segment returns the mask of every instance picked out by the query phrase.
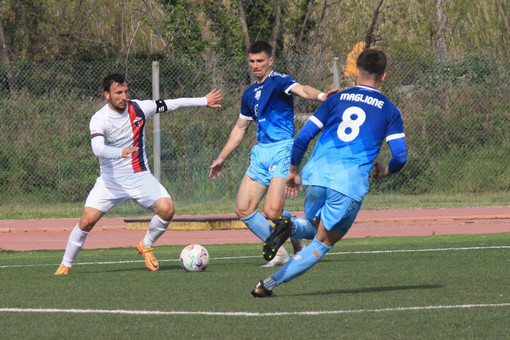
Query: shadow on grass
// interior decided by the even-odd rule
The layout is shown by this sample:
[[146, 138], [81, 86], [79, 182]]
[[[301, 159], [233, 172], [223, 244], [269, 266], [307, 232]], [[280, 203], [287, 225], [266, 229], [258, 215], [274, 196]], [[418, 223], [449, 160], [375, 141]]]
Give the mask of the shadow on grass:
[[295, 294], [295, 296], [309, 296], [320, 295], [343, 294], [370, 293], [377, 292], [399, 291], [404, 290], [413, 290], [436, 289], [443, 288], [443, 285], [435, 284], [428, 285], [414, 285], [398, 286], [376, 287], [371, 287], [352, 289], [345, 289], [325, 291], [308, 293], [300, 294]]
[[[120, 268], [122, 267], [108, 269], [103, 271], [99, 271], [96, 269], [92, 268], [88, 270], [80, 270], [79, 274], [102, 274], [106, 273], [127, 272], [136, 272], [145, 271], [149, 273], [151, 273], [151, 271], [147, 268], [143, 262], [142, 261], [139, 267], [125, 268]], [[160, 269], [157, 271], [165, 271], [184, 270], [179, 266], [181, 265], [160, 265]]]

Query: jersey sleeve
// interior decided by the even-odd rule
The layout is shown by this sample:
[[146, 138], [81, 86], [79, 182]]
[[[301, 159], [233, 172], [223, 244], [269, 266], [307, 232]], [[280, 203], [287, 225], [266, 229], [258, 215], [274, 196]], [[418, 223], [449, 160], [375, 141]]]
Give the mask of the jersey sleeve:
[[388, 165], [388, 170], [392, 173], [400, 171], [404, 166], [407, 160], [407, 151], [402, 117], [400, 112], [397, 107], [394, 107], [392, 113], [390, 122], [388, 126], [387, 131], [386, 140], [391, 151], [392, 157]]
[[390, 120], [389, 124], [387, 128], [386, 140], [388, 143], [388, 141], [405, 137], [402, 117], [400, 112], [397, 107], [393, 107], [392, 115], [390, 116]]
[[207, 101], [206, 97], [196, 97], [192, 98], [183, 98], [160, 100], [155, 101], [153, 100], [131, 100], [137, 103], [144, 113], [145, 117], [148, 118], [157, 113], [170, 112], [181, 108], [194, 107], [203, 107], [207, 106]]
[[338, 98], [338, 94], [334, 94], [336, 95], [332, 96], [322, 103], [310, 119], [313, 119], [316, 125], [319, 125], [321, 129], [325, 126], [329, 118], [331, 110], [331, 106], [335, 99], [332, 98]]
[[243, 95], [241, 103], [241, 111], [239, 117], [239, 118], [252, 121], [253, 120], [253, 116], [251, 111], [247, 102], [246, 94], [246, 90], [245, 93]]
[[290, 76], [285, 74], [278, 74], [275, 76], [279, 85], [279, 86], [285, 94], [290, 95], [290, 90], [295, 86], [299, 84]]
[[105, 145], [105, 140], [103, 135], [97, 135], [91, 139], [91, 145], [95, 156], [103, 158], [112, 159], [116, 159], [121, 158], [122, 148], [118, 148]]
[[395, 173], [401, 170], [404, 166], [407, 160], [407, 150], [405, 140], [404, 138], [398, 138], [400, 139], [395, 139], [388, 141], [388, 145], [390, 148], [392, 156], [388, 166], [389, 173]]
[[89, 126], [91, 134], [91, 146], [95, 156], [105, 158], [114, 159], [121, 158], [122, 148], [118, 148], [105, 145], [104, 131], [105, 129], [103, 121], [94, 115], [91, 119]]
[[203, 107], [207, 106], [208, 103], [206, 97], [197, 97], [193, 98], [188, 98], [168, 99], [164, 100], [165, 103], [167, 107], [167, 112], [175, 110], [182, 108], [193, 107]]
[[309, 119], [296, 138], [294, 143], [292, 152], [291, 157], [291, 164], [297, 166], [300, 164], [308, 146], [312, 139], [314, 139], [324, 127], [326, 122], [329, 115], [329, 105], [327, 101], [322, 104], [314, 114]]
[[311, 141], [321, 130], [323, 126], [319, 124], [318, 126], [312, 116], [307, 122], [296, 138], [293, 147], [291, 155], [291, 165], [299, 166], [306, 151]]
[[96, 113], [95, 115], [93, 115], [90, 121], [89, 126], [90, 131], [92, 138], [96, 135], [100, 135], [104, 136], [105, 128], [103, 121], [97, 117]]

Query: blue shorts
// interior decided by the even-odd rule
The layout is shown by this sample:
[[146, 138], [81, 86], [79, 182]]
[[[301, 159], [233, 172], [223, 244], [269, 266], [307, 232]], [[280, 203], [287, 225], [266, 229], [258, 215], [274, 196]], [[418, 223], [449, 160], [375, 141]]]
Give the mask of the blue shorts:
[[268, 186], [273, 177], [279, 177], [286, 178], [289, 172], [290, 160], [293, 144], [293, 139], [289, 139], [273, 143], [256, 144], [251, 150], [250, 165], [247, 170], [246, 173], [249, 177], [266, 186]]
[[320, 218], [325, 228], [329, 231], [333, 229], [342, 235], [345, 235], [352, 225], [360, 208], [362, 203], [340, 193], [332, 189], [320, 186], [308, 186], [305, 198], [305, 216], [314, 222]]

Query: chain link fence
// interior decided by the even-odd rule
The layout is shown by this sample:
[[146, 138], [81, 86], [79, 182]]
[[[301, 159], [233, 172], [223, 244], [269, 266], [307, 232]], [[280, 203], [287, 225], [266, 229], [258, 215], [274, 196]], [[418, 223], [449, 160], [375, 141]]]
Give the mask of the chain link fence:
[[[476, 52], [448, 62], [439, 62], [431, 55], [418, 55], [410, 53], [389, 54], [388, 77], [381, 89], [402, 111], [409, 154], [407, 164], [400, 174], [372, 184], [371, 192], [412, 194], [433, 193], [509, 192], [510, 187], [510, 72], [507, 57], [484, 55]], [[105, 104], [100, 84], [102, 77], [111, 72], [126, 72], [131, 98], [152, 99], [151, 60], [130, 60], [125, 63], [56, 61], [44, 63], [22, 62], [0, 64], [0, 188], [1, 200], [12, 200], [20, 197], [34, 201], [65, 202], [84, 201], [99, 174], [99, 164], [91, 150], [88, 124], [93, 113]], [[238, 117], [242, 93], [253, 82], [246, 60], [230, 60], [214, 57], [202, 62], [160, 60], [160, 91], [162, 99], [203, 96], [213, 88], [219, 88], [224, 95], [223, 108], [218, 110], [204, 108], [184, 109], [161, 115], [161, 181], [178, 202], [211, 202], [235, 197], [239, 183], [248, 165], [251, 146], [256, 142], [254, 123], [240, 148], [228, 159], [221, 177], [215, 181], [208, 180], [209, 166], [219, 153]], [[311, 56], [306, 58], [276, 60], [275, 71], [291, 74], [299, 83], [311, 85], [325, 91], [334, 87], [334, 58], [320, 59]], [[296, 132], [302, 127], [307, 118], [320, 103], [296, 98]], [[153, 140], [151, 119], [147, 127], [147, 148], [151, 165]], [[387, 161], [391, 155], [385, 145], [379, 156]], [[340, 87], [348, 87], [353, 82], [344, 77]], [[339, 56], [340, 66], [346, 56]]]

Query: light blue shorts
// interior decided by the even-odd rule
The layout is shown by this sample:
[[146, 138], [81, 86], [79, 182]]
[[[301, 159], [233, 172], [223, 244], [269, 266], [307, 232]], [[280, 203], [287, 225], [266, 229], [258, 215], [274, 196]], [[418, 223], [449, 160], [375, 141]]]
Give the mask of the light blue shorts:
[[320, 186], [308, 186], [305, 198], [305, 216], [309, 219], [315, 221], [320, 218], [325, 228], [329, 231], [333, 229], [342, 235], [345, 235], [352, 225], [360, 208], [362, 203], [340, 193], [332, 189]]
[[289, 172], [290, 160], [293, 144], [293, 139], [289, 139], [273, 143], [261, 144], [256, 145], [251, 149], [250, 165], [247, 170], [246, 173], [249, 177], [266, 186], [268, 186], [273, 177], [279, 177], [286, 178]]

